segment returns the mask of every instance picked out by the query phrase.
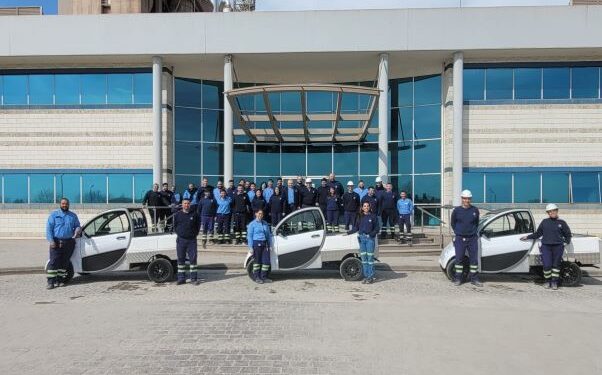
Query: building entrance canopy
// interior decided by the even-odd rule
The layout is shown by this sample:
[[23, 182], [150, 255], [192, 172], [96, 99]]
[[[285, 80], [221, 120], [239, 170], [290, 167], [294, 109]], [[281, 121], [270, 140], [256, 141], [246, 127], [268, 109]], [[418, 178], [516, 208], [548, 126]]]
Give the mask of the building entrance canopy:
[[239, 126], [233, 130], [234, 135], [245, 135], [256, 142], [352, 142], [363, 141], [369, 133], [378, 133], [378, 128], [371, 125], [380, 94], [377, 88], [350, 85], [330, 84], [286, 84], [284, 85], [274, 85], [256, 86], [234, 89], [225, 92]]

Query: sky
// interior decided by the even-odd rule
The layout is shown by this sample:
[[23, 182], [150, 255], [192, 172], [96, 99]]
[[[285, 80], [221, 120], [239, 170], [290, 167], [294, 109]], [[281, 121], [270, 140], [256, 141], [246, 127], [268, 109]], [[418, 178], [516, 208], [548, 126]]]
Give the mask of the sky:
[[0, 0], [0, 7], [26, 6], [42, 6], [44, 14], [57, 14], [57, 6], [58, 0]]

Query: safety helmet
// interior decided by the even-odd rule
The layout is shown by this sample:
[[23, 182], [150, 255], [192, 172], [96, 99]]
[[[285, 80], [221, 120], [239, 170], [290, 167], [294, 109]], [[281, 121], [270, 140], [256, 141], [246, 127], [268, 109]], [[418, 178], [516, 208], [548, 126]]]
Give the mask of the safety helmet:
[[463, 190], [461, 193], [461, 197], [464, 198], [472, 198], [472, 194], [470, 190]]
[[377, 183], [382, 182], [382, 178], [380, 177], [376, 177], [375, 182]]
[[306, 178], [305, 182], [307, 183], [311, 183], [312, 181], [312, 179], [310, 178]]
[[558, 210], [558, 206], [555, 204], [548, 204], [545, 209], [546, 213], [547, 212], [555, 210]]
[[354, 186], [354, 184], [351, 180], [347, 182], [347, 186]]

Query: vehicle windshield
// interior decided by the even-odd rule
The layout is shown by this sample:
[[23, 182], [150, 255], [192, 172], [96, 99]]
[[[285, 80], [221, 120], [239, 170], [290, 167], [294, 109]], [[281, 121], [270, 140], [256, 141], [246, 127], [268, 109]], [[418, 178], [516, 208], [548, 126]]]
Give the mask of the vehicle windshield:
[[479, 222], [479, 227], [481, 227], [485, 222], [491, 218], [496, 215], [496, 214], [492, 212], [489, 212], [484, 215], [480, 217]]

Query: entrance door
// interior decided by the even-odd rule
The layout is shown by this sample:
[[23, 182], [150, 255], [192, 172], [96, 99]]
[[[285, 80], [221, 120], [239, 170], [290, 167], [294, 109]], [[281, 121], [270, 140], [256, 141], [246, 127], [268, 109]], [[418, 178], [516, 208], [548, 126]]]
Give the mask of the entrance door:
[[109, 269], [118, 264], [125, 254], [131, 239], [130, 221], [126, 210], [114, 210], [103, 213], [92, 220], [83, 228], [82, 239], [82, 268], [83, 272], [95, 272]]
[[533, 232], [533, 223], [529, 212], [516, 211], [502, 214], [491, 221], [480, 231], [481, 255], [481, 272], [498, 272], [511, 270], [520, 264], [528, 255], [534, 241], [521, 241], [520, 238]]
[[278, 262], [278, 269], [289, 270], [301, 268], [310, 263], [317, 257], [325, 239], [325, 230], [323, 218], [318, 208], [307, 208], [292, 213], [283, 219], [276, 228], [276, 234], [274, 239]]

